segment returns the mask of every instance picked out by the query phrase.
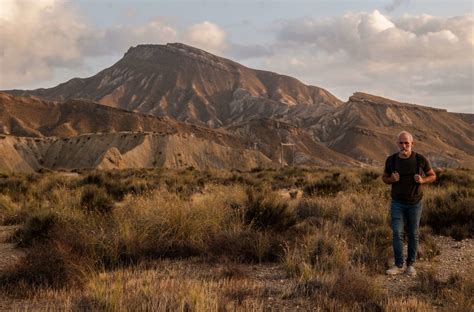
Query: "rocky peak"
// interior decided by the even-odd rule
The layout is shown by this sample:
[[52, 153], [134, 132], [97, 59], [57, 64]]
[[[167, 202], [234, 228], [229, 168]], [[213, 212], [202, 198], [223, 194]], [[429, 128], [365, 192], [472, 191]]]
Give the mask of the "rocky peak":
[[189, 59], [210, 65], [216, 67], [226, 67], [225, 64], [233, 64], [234, 62], [214, 55], [203, 50], [180, 43], [169, 43], [165, 45], [145, 44], [137, 45], [136, 47], [132, 47], [124, 54], [124, 59], [138, 59], [148, 61], [159, 61], [161, 57], [168, 56], [173, 56], [177, 58], [182, 58]]
[[405, 103], [399, 102], [382, 97], [369, 94], [361, 92], [355, 92], [349, 99], [348, 103], [359, 103], [380, 106], [380, 105], [396, 107], [407, 107], [417, 109], [423, 109], [442, 112], [447, 112], [447, 110], [423, 106], [409, 103]]

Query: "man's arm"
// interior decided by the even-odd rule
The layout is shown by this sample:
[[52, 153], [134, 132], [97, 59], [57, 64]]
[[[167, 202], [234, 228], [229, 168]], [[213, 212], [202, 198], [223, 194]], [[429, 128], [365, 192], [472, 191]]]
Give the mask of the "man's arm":
[[396, 171], [391, 174], [389, 174], [385, 172], [383, 173], [382, 178], [383, 182], [387, 184], [391, 184], [395, 183], [399, 181], [399, 175]]
[[424, 177], [423, 177], [420, 175], [415, 175], [415, 180], [416, 182], [421, 184], [430, 183], [434, 182], [436, 179], [436, 174], [432, 168], [431, 168], [426, 172], [426, 176]]

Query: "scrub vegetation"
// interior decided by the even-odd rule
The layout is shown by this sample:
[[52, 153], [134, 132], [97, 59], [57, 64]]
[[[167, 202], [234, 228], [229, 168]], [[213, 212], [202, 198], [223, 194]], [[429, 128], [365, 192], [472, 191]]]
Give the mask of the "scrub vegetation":
[[[391, 236], [388, 211], [390, 189], [382, 183], [379, 172], [374, 169], [320, 168], [315, 169], [287, 168], [279, 170], [255, 169], [249, 172], [208, 170], [200, 172], [191, 167], [181, 170], [147, 169], [112, 171], [81, 170], [74, 172], [44, 172], [32, 174], [4, 174], [0, 176], [0, 224], [17, 228], [7, 240], [26, 251], [26, 256], [16, 266], [0, 271], [0, 285], [4, 298], [19, 303], [18, 309], [50, 309], [128, 311], [230, 311], [306, 309], [337, 311], [429, 311], [434, 305], [447, 311], [472, 307], [473, 276], [452, 275], [448, 280], [439, 280], [433, 272], [420, 272], [411, 296], [393, 296], [379, 278], [392, 261]], [[446, 235], [458, 240], [473, 238], [473, 176], [470, 170], [438, 170], [439, 181], [425, 187], [420, 256], [428, 260], [439, 254], [432, 235]]]

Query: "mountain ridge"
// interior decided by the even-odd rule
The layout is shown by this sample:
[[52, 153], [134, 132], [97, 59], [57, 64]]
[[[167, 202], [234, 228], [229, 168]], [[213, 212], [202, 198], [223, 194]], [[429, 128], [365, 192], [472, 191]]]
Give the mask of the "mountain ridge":
[[[382, 166], [387, 155], [396, 151], [395, 135], [404, 129], [413, 133], [417, 150], [427, 155], [435, 166], [470, 166], [474, 163], [473, 114], [450, 113], [446, 110], [397, 101], [361, 92], [355, 93], [344, 103], [323, 88], [305, 85], [295, 78], [266, 71], [251, 69], [238, 63], [180, 43], [164, 45], [140, 45], [130, 48], [117, 63], [88, 78], [74, 78], [53, 88], [32, 90], [12, 90], [9, 94], [29, 96], [29, 101], [22, 97], [14, 100], [15, 104], [4, 105], [3, 110], [24, 107], [25, 113], [13, 113], [0, 125], [3, 132], [29, 136], [78, 135], [89, 127], [94, 131], [108, 132], [133, 130], [140, 131], [159, 126], [177, 128], [176, 132], [194, 133], [219, 144], [245, 150], [260, 146], [266, 157], [279, 164], [281, 156], [282, 143], [294, 144], [295, 152], [284, 156], [282, 163], [329, 165], [339, 164]], [[48, 114], [39, 110], [38, 117], [43, 116], [41, 120], [23, 118], [35, 105], [30, 102], [35, 100], [47, 102], [52, 111]], [[58, 118], [56, 126], [52, 120], [54, 116]], [[148, 121], [153, 116], [166, 119], [155, 119]], [[91, 107], [88, 113], [84, 107]]]

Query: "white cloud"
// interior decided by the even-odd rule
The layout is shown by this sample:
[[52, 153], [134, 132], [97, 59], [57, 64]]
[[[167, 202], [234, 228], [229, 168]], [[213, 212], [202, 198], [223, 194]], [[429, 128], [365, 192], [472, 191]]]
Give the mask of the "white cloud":
[[51, 79], [55, 70], [62, 68], [79, 68], [84, 66], [83, 62], [86, 57], [93, 57], [111, 54], [124, 53], [130, 46], [142, 43], [165, 43], [176, 39], [177, 31], [173, 28], [158, 19], [152, 20], [147, 23], [135, 27], [129, 26], [121, 26], [105, 29], [98, 29], [86, 23], [78, 8], [69, 2], [60, 0], [2, 0], [0, 16], [0, 89], [7, 89]]
[[[474, 102], [473, 93], [473, 56], [474, 45], [473, 34], [474, 20], [472, 14], [449, 18], [434, 17], [427, 15], [391, 18], [376, 11], [369, 13], [350, 13], [343, 16], [321, 20], [305, 19], [283, 21], [276, 33], [277, 41], [272, 49], [279, 52], [263, 60], [265, 68], [302, 78], [307, 83], [315, 84], [329, 89], [345, 100], [352, 92], [360, 90], [414, 102], [419, 99], [427, 102], [419, 102], [425, 105], [447, 107], [445, 97], [453, 98], [454, 93], [458, 102], [448, 104], [452, 110], [462, 106], [466, 107]], [[298, 66], [292, 59], [304, 60], [305, 66]]]
[[198, 24], [193, 25], [187, 29], [183, 37], [183, 41], [188, 44], [205, 50], [212, 53], [220, 54], [227, 49], [228, 45], [227, 46], [226, 39], [227, 35], [225, 31], [220, 27], [216, 24], [212, 23], [208, 21], [203, 22]]
[[79, 62], [81, 53], [78, 41], [86, 31], [86, 27], [70, 10], [66, 9], [62, 1], [5, 1], [9, 4], [2, 8], [0, 23], [0, 71], [0, 87], [12, 87], [22, 82], [51, 77], [51, 66], [75, 66]]
[[447, 19], [437, 18], [435, 19], [425, 15], [420, 17], [406, 16], [399, 20], [391, 20], [377, 11], [370, 13], [352, 13], [339, 17], [323, 20], [295, 20], [284, 22], [277, 34], [278, 42], [283, 44], [288, 43], [313, 44], [319, 49], [332, 53], [343, 50], [354, 57], [366, 60], [397, 62], [405, 62], [420, 58], [433, 60], [458, 58], [466, 58], [471, 54], [473, 45], [473, 15], [468, 15]]
[[97, 56], [111, 54], [123, 54], [129, 47], [139, 45], [137, 44], [165, 43], [175, 41], [177, 37], [177, 30], [163, 22], [163, 21], [157, 18], [144, 24], [132, 27], [130, 26], [118, 26], [101, 30], [96, 30], [94, 35], [82, 39], [82, 46], [86, 55], [89, 56]]

